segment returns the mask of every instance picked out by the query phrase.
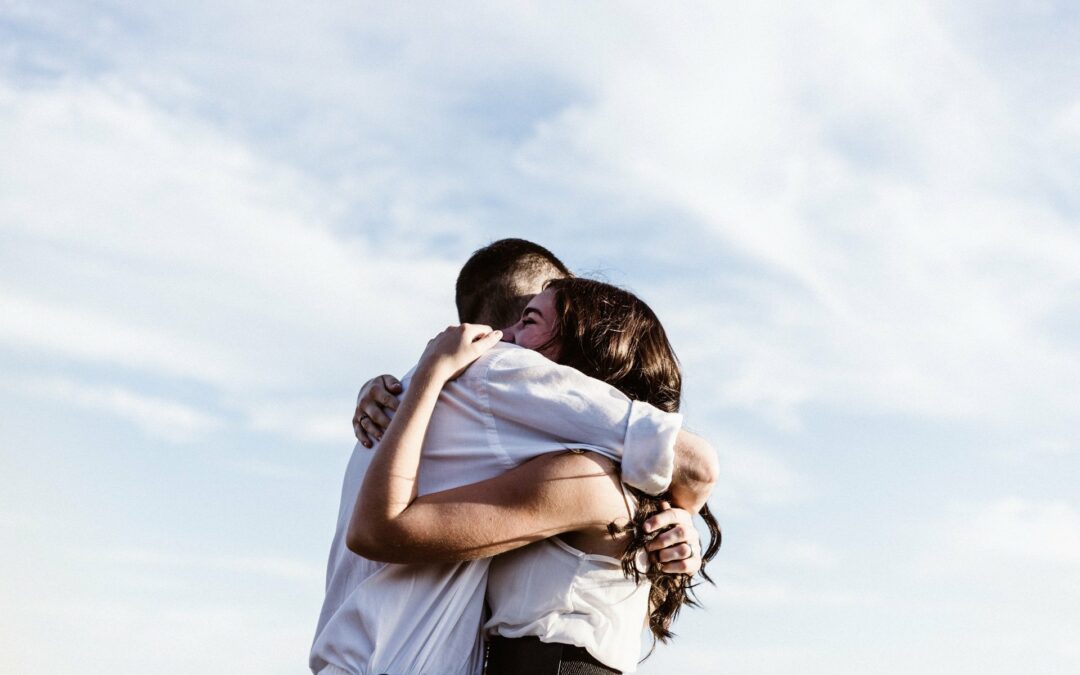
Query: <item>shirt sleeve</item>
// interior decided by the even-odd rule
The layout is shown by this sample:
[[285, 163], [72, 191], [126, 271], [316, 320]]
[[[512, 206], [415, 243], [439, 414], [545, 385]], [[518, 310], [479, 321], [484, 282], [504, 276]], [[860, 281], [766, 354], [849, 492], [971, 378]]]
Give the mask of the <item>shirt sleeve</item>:
[[663, 492], [670, 484], [674, 463], [674, 443], [682, 422], [681, 415], [662, 411], [646, 403], [631, 400], [617, 389], [599, 380], [587, 376], [573, 368], [557, 364], [531, 350], [506, 346], [488, 364], [477, 384], [495, 423], [496, 433], [539, 432], [564, 447], [597, 451], [621, 462], [623, 482], [651, 494]]

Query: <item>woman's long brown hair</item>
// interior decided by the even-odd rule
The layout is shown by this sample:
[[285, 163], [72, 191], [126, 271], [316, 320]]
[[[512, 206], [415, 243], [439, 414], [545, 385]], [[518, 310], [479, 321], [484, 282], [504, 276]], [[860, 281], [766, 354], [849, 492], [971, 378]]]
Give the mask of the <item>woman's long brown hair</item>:
[[[682, 381], [678, 360], [661, 324], [651, 308], [631, 293], [606, 283], [581, 278], [551, 280], [545, 287], [554, 291], [556, 305], [551, 345], [559, 347], [559, 363], [573, 367], [590, 376], [611, 384], [633, 400], [646, 402], [665, 412], [677, 412], [680, 405]], [[650, 565], [647, 572], [641, 571], [635, 560], [652, 536], [644, 533], [643, 522], [660, 509], [660, 501], [670, 501], [670, 495], [651, 496], [633, 489], [639, 504], [636, 514], [626, 528], [632, 538], [622, 557], [623, 572], [640, 581], [643, 576], [651, 583], [649, 625], [654, 638], [665, 642], [673, 635], [669, 628], [683, 604], [696, 605], [690, 575], [665, 573], [659, 570], [659, 565]], [[709, 531], [709, 542], [702, 554], [702, 576], [711, 582], [703, 567], [717, 554], [721, 540], [720, 528], [707, 505], [699, 512]], [[609, 527], [613, 535], [619, 531], [614, 525]]]

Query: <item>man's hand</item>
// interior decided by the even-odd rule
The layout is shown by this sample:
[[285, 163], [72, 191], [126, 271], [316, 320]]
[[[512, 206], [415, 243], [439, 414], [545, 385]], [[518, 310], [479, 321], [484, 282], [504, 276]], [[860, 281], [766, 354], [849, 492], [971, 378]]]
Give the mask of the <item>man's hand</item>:
[[672, 507], [666, 502], [661, 502], [662, 510], [656, 513], [644, 522], [644, 527], [647, 532], [661, 532], [645, 545], [645, 549], [650, 553], [650, 561], [659, 567], [665, 573], [695, 574], [702, 567], [701, 548], [701, 539], [693, 523], [691, 513], [678, 507]]
[[376, 441], [380, 440], [389, 424], [393, 412], [397, 409], [402, 391], [402, 385], [393, 375], [385, 374], [368, 381], [359, 392], [353, 420], [353, 427], [357, 440], [367, 448], [371, 448]]

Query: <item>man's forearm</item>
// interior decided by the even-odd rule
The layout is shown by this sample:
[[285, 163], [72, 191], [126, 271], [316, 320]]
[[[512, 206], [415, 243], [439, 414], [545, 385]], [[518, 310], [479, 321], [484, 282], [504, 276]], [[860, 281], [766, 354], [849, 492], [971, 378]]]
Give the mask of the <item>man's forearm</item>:
[[682, 429], [678, 434], [675, 443], [675, 461], [670, 490], [673, 504], [692, 513], [697, 513], [704, 506], [718, 479], [719, 466], [716, 453], [707, 441]]

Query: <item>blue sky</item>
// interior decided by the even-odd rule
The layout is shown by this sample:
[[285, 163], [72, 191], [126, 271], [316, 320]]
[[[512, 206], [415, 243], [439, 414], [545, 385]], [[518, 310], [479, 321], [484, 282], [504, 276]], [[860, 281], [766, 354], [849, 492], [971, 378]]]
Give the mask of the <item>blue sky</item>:
[[703, 608], [683, 615], [674, 646], [660, 649], [639, 671], [753, 674], [838, 672], [963, 673], [1075, 672], [1080, 665], [1080, 503], [1075, 486], [1080, 475], [1080, 239], [1076, 179], [1080, 172], [1080, 18], [1069, 3], [835, 3], [789, 7], [702, 2], [662, 8], [652, 3], [436, 4], [389, 8], [379, 3], [3, 3], [0, 7], [0, 467], [0, 670], [18, 672], [300, 673], [316, 619], [344, 464], [352, 448], [349, 419], [356, 388], [372, 374], [407, 370], [430, 336], [453, 320], [452, 280], [468, 253], [498, 236], [524, 236], [548, 245], [576, 270], [630, 286], [658, 310], [685, 365], [687, 424], [714, 440], [724, 472], [714, 500], [726, 537]]

